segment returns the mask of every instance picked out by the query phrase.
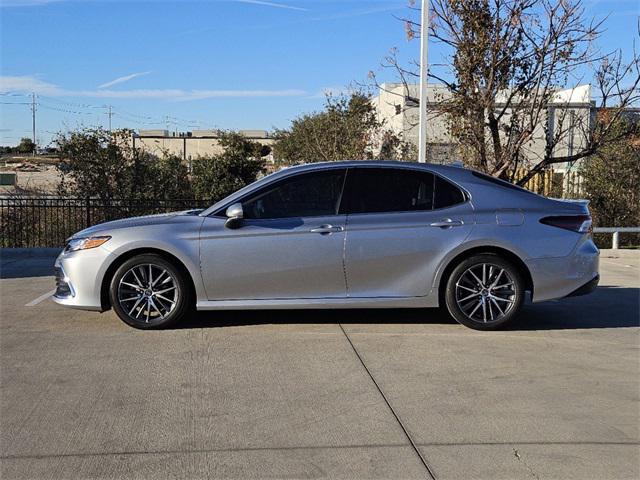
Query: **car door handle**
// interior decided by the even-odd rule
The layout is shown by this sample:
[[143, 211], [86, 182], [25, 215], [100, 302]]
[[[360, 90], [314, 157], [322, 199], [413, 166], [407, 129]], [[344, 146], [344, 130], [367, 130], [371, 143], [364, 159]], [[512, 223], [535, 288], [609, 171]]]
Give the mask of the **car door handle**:
[[464, 222], [460, 220], [453, 220], [449, 218], [448, 218], [441, 221], [431, 223], [430, 226], [435, 227], [445, 228], [459, 226], [463, 226]]
[[312, 233], [317, 233], [324, 234], [343, 231], [343, 227], [341, 226], [333, 226], [329, 224], [325, 224], [318, 227], [313, 228], [309, 231]]

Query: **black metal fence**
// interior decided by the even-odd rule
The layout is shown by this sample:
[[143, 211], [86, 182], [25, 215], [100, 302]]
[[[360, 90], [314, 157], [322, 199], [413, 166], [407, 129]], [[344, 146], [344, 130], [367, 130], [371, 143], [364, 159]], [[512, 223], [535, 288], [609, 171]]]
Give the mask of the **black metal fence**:
[[155, 214], [208, 207], [211, 203], [195, 199], [149, 200], [115, 199], [105, 201], [95, 198], [43, 197], [31, 197], [16, 196], [0, 198], [0, 247], [62, 247], [69, 236], [78, 231], [93, 225], [108, 221], [135, 216]]

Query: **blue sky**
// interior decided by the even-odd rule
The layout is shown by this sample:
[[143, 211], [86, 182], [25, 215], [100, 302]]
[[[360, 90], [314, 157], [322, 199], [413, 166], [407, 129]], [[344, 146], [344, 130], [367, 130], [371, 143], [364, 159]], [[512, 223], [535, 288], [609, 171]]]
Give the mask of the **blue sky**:
[[[182, 131], [197, 128], [254, 129], [284, 128], [297, 115], [322, 108], [324, 90], [338, 91], [354, 81], [365, 82], [369, 71], [376, 69], [389, 49], [397, 46], [404, 58], [418, 57], [418, 41], [406, 42], [402, 24], [394, 16], [406, 14], [406, 0], [206, 0], [195, 1], [55, 0], [0, 0], [1, 41], [0, 90], [0, 144], [16, 144], [20, 137], [31, 135], [31, 115], [25, 94], [35, 91], [38, 96], [37, 122], [39, 143], [46, 144], [56, 131], [86, 126], [107, 125], [106, 105], [113, 106], [113, 127], [164, 128], [169, 115], [170, 128]], [[610, 14], [600, 46], [604, 49], [631, 49], [639, 11], [638, 0], [592, 0], [587, 2], [587, 12], [599, 18]], [[437, 63], [444, 52], [434, 43], [430, 47], [431, 62]]]

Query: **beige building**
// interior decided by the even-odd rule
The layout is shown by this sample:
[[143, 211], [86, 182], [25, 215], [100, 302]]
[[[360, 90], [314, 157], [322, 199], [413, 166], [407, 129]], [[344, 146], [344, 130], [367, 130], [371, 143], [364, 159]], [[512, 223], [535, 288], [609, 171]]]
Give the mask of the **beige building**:
[[[221, 153], [224, 149], [220, 146], [218, 130], [194, 130], [190, 132], [171, 132], [167, 130], [141, 130], [133, 135], [132, 141], [135, 148], [141, 148], [155, 155], [162, 155], [166, 153], [178, 156], [189, 162], [198, 158]], [[247, 138], [266, 146], [272, 146], [275, 141], [266, 130], [242, 130], [238, 132]], [[273, 163], [273, 157], [271, 153], [265, 158], [269, 163]]]
[[[570, 155], [579, 151], [585, 141], [584, 131], [588, 131], [595, 108], [595, 104], [591, 98], [591, 85], [583, 85], [569, 90], [558, 90], [553, 101], [549, 104], [547, 120], [551, 134], [565, 132], [561, 137], [554, 151], [555, 156]], [[379, 94], [372, 99], [380, 119], [385, 121], [385, 125], [411, 143], [418, 145], [418, 112], [419, 84], [386, 83], [381, 85]], [[456, 142], [449, 133], [446, 116], [438, 110], [438, 103], [451, 96], [444, 86], [436, 84], [429, 84], [427, 90], [427, 161], [433, 163], [450, 163], [456, 160]], [[543, 157], [546, 144], [546, 135], [543, 122], [535, 130], [531, 143], [525, 146], [527, 158], [534, 161]], [[553, 169], [560, 171], [570, 168], [569, 164], [558, 164]]]

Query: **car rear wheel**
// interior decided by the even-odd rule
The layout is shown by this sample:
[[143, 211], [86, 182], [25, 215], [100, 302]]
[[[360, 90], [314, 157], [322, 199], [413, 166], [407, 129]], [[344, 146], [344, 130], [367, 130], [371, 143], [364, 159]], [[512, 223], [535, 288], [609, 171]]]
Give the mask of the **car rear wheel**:
[[175, 323], [183, 318], [190, 308], [190, 293], [188, 284], [183, 273], [171, 263], [159, 255], [151, 254], [142, 254], [125, 261], [115, 272], [110, 285], [110, 296], [111, 304], [119, 318], [132, 327], [143, 329], [163, 328]]
[[510, 262], [497, 255], [487, 254], [473, 256], [463, 261], [455, 267], [448, 279], [445, 296], [447, 310], [456, 321], [471, 328], [481, 330], [491, 330], [503, 326], [514, 318], [520, 309], [524, 298], [524, 282], [518, 269]]

